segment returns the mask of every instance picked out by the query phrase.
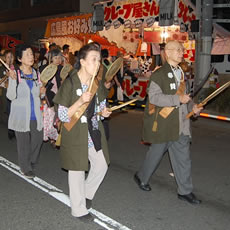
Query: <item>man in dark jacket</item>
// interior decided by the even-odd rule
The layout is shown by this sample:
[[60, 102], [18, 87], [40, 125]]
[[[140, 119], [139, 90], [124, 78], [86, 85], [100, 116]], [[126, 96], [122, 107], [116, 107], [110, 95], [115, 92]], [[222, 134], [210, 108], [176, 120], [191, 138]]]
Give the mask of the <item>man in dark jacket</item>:
[[151, 176], [157, 168], [165, 152], [168, 150], [171, 162], [178, 188], [178, 198], [193, 204], [199, 204], [201, 203], [192, 192], [193, 188], [191, 173], [190, 144], [191, 135], [190, 128], [190, 121], [185, 117], [188, 113], [190, 104], [194, 114], [198, 114], [201, 109], [191, 103], [191, 99], [187, 93], [186, 95], [186, 85], [184, 79], [184, 74], [182, 70], [178, 65], [183, 59], [184, 50], [182, 44], [176, 41], [169, 41], [165, 47], [165, 53], [167, 62], [160, 68], [153, 73], [150, 79], [148, 87], [148, 99], [144, 115], [143, 140], [151, 144], [146, 156], [146, 158], [140, 170], [135, 174], [134, 178], [141, 190], [149, 191], [152, 189], [148, 183]]

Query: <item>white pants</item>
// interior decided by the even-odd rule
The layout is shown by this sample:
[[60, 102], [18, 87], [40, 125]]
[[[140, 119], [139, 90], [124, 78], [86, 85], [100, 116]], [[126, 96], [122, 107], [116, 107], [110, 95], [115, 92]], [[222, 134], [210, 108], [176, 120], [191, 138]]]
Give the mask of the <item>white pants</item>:
[[108, 168], [107, 164], [104, 157], [102, 150], [101, 150], [97, 152], [96, 151], [94, 147], [88, 149], [88, 158], [90, 162], [90, 169], [86, 180], [85, 177], [85, 171], [73, 171], [69, 170], [68, 174], [69, 190], [71, 208], [71, 212], [73, 216], [79, 217], [88, 214], [88, 211], [86, 207], [86, 198], [92, 200], [105, 175]]

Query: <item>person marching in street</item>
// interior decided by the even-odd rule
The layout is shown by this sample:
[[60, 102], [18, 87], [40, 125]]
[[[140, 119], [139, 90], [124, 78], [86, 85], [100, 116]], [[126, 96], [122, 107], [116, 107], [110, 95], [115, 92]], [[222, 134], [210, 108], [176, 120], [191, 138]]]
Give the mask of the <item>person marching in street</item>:
[[[3, 109], [2, 110], [3, 114], [2, 115], [4, 121], [8, 122], [8, 119], [10, 111], [11, 102], [8, 98], [7, 100], [6, 94], [8, 85], [8, 78], [0, 84], [0, 90], [2, 90], [2, 94], [0, 97], [1, 98], [2, 95], [2, 99], [2, 100], [0, 99], [0, 103], [1, 105], [1, 101], [3, 102], [1, 106], [2, 106]], [[4, 53], [3, 60], [5, 60], [5, 64], [12, 70], [16, 69], [15, 68], [14, 63], [14, 55], [12, 51], [10, 50], [5, 50]], [[0, 79], [9, 76], [9, 73], [4, 65], [0, 66]], [[8, 137], [10, 140], [14, 138], [15, 138], [15, 134], [13, 130], [8, 129]]]
[[55, 44], [57, 43], [52, 43], [49, 45], [49, 49], [48, 52], [44, 55], [47, 59], [49, 65], [51, 62], [51, 51], [55, 49], [58, 49], [57, 45]]
[[199, 114], [202, 108], [198, 108], [197, 105], [192, 103], [190, 96], [186, 92], [186, 85], [184, 79], [184, 74], [182, 70], [178, 65], [183, 59], [184, 50], [182, 44], [176, 41], [169, 41], [165, 47], [166, 63], [160, 68], [153, 73], [150, 79], [148, 87], [148, 99], [144, 113], [143, 128], [143, 140], [146, 142], [151, 143], [145, 159], [139, 171], [134, 176], [134, 181], [138, 184], [139, 188], [145, 191], [151, 191], [151, 188], [149, 184], [150, 177], [156, 170], [159, 165], [164, 153], [168, 150], [177, 185], [178, 187], [177, 191], [179, 199], [186, 201], [192, 204], [200, 204], [201, 200], [197, 199], [193, 192], [193, 187], [191, 173], [190, 145], [191, 139], [190, 124], [190, 120], [186, 118], [188, 111], [193, 111], [195, 115]]
[[[55, 125], [57, 123], [55, 117], [55, 113], [53, 99], [61, 85], [62, 80], [60, 76], [61, 69], [64, 67], [61, 65], [62, 61], [62, 54], [60, 50], [58, 49], [54, 49], [50, 52], [51, 58], [51, 64], [56, 65], [57, 67], [57, 71], [53, 77], [48, 81], [45, 87], [46, 87], [46, 91], [45, 102], [43, 108], [43, 115], [44, 121], [43, 119], [44, 124], [43, 133], [43, 140], [48, 143], [48, 140], [55, 149], [56, 147], [55, 143], [58, 137], [58, 131]], [[40, 68], [41, 72], [45, 69], [46, 65], [45, 65]]]
[[[109, 60], [110, 58], [108, 49], [102, 49], [101, 52], [102, 61], [103, 69], [102, 79], [101, 80], [102, 84], [104, 84], [104, 94], [106, 99], [109, 93], [110, 87], [111, 89], [112, 84], [111, 82], [107, 83], [105, 77], [105, 75], [108, 69], [112, 63]], [[108, 141], [110, 136], [109, 123], [109, 119], [111, 118], [104, 118], [102, 121], [105, 131], [105, 133], [107, 141]], [[109, 106], [108, 100], [107, 102], [106, 100], [106, 105]]]
[[[90, 208], [92, 200], [98, 188], [102, 182], [108, 168], [109, 160], [108, 148], [103, 126], [101, 120], [101, 116], [107, 117], [111, 114], [105, 106], [106, 100], [99, 84], [95, 95], [87, 90], [91, 83], [93, 77], [96, 73], [100, 64], [101, 59], [100, 46], [94, 43], [89, 43], [81, 48], [79, 51], [77, 69], [72, 70], [61, 86], [53, 101], [58, 105], [58, 115], [60, 120], [68, 124], [74, 116], [77, 111], [79, 112], [85, 104], [89, 104], [87, 108], [79, 118], [79, 120], [73, 125], [71, 130], [67, 130], [64, 123], [62, 127], [62, 134], [60, 150], [61, 155], [62, 167], [68, 171], [68, 177], [71, 211], [72, 215], [85, 222], [93, 221], [94, 217], [89, 214], [88, 208]], [[85, 180], [85, 171], [89, 171], [87, 178]], [[88, 161], [90, 162], [90, 170], [89, 168]]]
[[43, 68], [41, 67], [48, 64], [48, 60], [46, 56], [44, 56], [48, 53], [47, 52], [46, 48], [41, 48], [40, 50], [40, 54], [38, 60], [38, 67], [39, 73], [40, 71], [41, 73], [40, 68]]
[[63, 64], [66, 65], [64, 64], [69, 63], [69, 46], [70, 45], [67, 44], [63, 45], [62, 49], [64, 51], [62, 52], [63, 58]]
[[32, 67], [34, 63], [34, 56], [31, 47], [25, 44], [21, 44], [16, 47], [15, 57], [19, 64], [19, 69], [17, 69], [17, 75], [15, 71], [11, 70], [9, 72], [10, 77], [6, 95], [9, 100], [11, 100], [11, 108], [8, 123], [8, 128], [14, 130], [15, 132], [17, 143], [18, 159], [21, 173], [28, 178], [32, 178], [35, 177], [34, 168], [38, 160], [43, 140], [43, 122], [42, 113], [40, 109], [41, 104], [41, 100], [40, 96], [45, 93], [45, 89], [42, 85], [36, 72]]

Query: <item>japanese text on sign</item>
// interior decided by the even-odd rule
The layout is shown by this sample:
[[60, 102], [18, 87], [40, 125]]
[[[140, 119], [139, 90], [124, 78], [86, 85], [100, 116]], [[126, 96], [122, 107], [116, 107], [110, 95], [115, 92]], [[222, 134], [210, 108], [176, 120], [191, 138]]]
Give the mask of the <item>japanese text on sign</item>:
[[119, 18], [120, 17], [127, 19], [131, 17], [134, 17], [135, 19], [145, 17], [154, 16], [158, 15], [159, 11], [159, 8], [156, 2], [154, 0], [152, 3], [144, 2], [133, 3], [127, 4], [120, 6], [116, 7], [116, 6], [109, 7], [105, 7], [104, 13], [105, 15], [105, 20], [109, 20], [110, 19], [115, 20]]
[[151, 23], [153, 24], [155, 20], [155, 15], [156, 17], [159, 13], [159, 8], [158, 4], [156, 0], [148, 1], [144, 1], [138, 0], [140, 1], [134, 1], [130, 2], [125, 1], [123, 5], [119, 5], [105, 6], [104, 11], [104, 19], [106, 22], [105, 26], [108, 30], [111, 24], [112, 25], [119, 27], [121, 23], [122, 24], [125, 24], [126, 27], [130, 27], [131, 24], [134, 23], [136, 24], [136, 27], [138, 27], [143, 23], [145, 19], [150, 18], [154, 18], [151, 20], [147, 20], [150, 22], [145, 21], [150, 24]]
[[133, 83], [131, 77], [127, 76], [125, 76], [122, 86], [124, 95], [131, 99], [138, 97], [140, 101], [141, 100], [144, 100], [146, 96], [147, 92], [147, 88], [149, 80], [147, 79], [138, 79], [137, 82]]
[[181, 18], [184, 23], [191, 22], [191, 21], [196, 19], [196, 17], [194, 13], [194, 11], [191, 6], [186, 6], [183, 1], [180, 1], [179, 4], [179, 8], [178, 6], [179, 10], [178, 13], [178, 17]]
[[56, 21], [51, 23], [51, 36], [58, 36], [75, 35], [75, 34], [78, 35], [84, 33], [91, 33], [91, 17], [87, 18], [78, 18], [71, 20], [66, 20]]
[[[151, 27], [155, 21], [155, 18], [159, 16], [159, 0], [130, 0], [118, 1], [118, 0], [113, 2], [113, 4], [109, 3], [105, 4], [104, 9], [104, 21], [105, 21], [104, 25], [106, 30], [110, 29], [111, 26], [114, 26], [115, 29], [121, 27], [119, 26], [123, 25], [127, 28], [131, 28], [134, 24], [136, 28], [140, 27], [143, 23], [147, 23], [147, 27]], [[196, 18], [195, 14], [195, 10], [194, 6], [190, 3], [184, 0], [175, 0], [175, 3], [178, 4], [178, 20], [179, 20], [178, 24], [183, 25], [181, 29], [184, 32], [190, 30], [190, 22]], [[173, 18], [173, 13], [169, 16]], [[166, 17], [169, 15], [163, 15]]]

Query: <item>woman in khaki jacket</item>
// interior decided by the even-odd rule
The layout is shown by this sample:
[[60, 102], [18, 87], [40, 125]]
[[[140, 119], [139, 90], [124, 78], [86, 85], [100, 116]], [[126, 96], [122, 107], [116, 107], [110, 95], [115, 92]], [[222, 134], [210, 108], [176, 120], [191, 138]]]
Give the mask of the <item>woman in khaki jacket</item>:
[[[105, 97], [103, 94], [102, 84], [95, 80], [97, 87], [98, 87], [96, 93], [88, 92], [88, 89], [95, 74], [96, 74], [101, 61], [100, 46], [95, 43], [91, 43], [84, 46], [80, 49], [79, 54], [77, 69], [70, 72], [69, 77], [64, 81], [54, 99], [54, 103], [58, 104], [58, 115], [60, 120], [68, 124], [75, 113], [80, 111], [85, 104], [89, 104], [87, 108], [82, 114], [77, 122], [73, 125], [72, 129], [68, 131], [65, 125], [62, 126], [62, 137], [60, 150], [61, 154], [62, 167], [68, 171], [68, 178], [72, 215], [84, 221], [93, 221], [93, 217], [89, 214], [86, 203], [90, 204], [107, 171], [109, 162], [108, 148], [103, 126], [101, 120], [103, 117], [107, 117], [111, 114], [106, 107]], [[89, 171], [87, 178], [85, 180], [85, 171]], [[90, 163], [90, 171], [88, 168], [88, 160]]]

